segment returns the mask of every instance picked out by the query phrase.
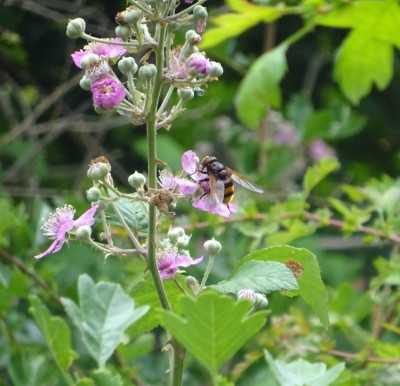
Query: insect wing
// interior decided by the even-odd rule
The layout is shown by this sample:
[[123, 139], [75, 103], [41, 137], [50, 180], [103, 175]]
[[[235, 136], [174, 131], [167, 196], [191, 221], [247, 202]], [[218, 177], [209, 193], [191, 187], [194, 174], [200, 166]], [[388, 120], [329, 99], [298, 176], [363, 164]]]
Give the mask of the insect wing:
[[257, 185], [251, 182], [248, 178], [244, 176], [232, 169], [228, 168], [227, 169], [231, 175], [232, 178], [235, 182], [248, 189], [258, 193], [263, 193], [263, 189]]
[[218, 180], [216, 176], [210, 172], [209, 176], [210, 190], [210, 196], [212, 203], [217, 205], [223, 202], [224, 194], [224, 183], [220, 180]]

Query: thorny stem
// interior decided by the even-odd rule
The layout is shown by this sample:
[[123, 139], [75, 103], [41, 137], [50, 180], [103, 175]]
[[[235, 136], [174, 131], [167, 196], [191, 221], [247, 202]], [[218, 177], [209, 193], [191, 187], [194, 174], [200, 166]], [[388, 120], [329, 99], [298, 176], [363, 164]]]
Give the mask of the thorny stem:
[[[155, 51], [156, 59], [155, 63], [157, 71], [154, 82], [152, 96], [148, 111], [147, 118], [148, 164], [148, 189], [157, 189], [157, 161], [156, 144], [157, 122], [157, 110], [163, 82], [163, 70], [165, 58], [164, 46], [167, 26], [162, 20], [157, 24], [158, 32], [158, 44]], [[156, 212], [156, 206], [150, 202], [149, 209], [148, 249], [148, 267], [153, 279], [156, 290], [162, 306], [166, 310], [171, 310], [163, 284], [158, 271], [156, 259], [156, 227], [157, 223]], [[181, 386], [182, 380], [184, 350], [176, 340], [172, 339], [172, 351], [170, 360], [171, 364], [171, 384], [174, 386]]]

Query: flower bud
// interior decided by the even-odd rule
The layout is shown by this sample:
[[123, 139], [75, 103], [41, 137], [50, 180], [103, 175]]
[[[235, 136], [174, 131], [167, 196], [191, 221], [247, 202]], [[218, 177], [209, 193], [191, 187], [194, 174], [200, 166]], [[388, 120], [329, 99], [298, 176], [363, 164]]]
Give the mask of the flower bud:
[[240, 300], [251, 300], [253, 303], [256, 296], [256, 295], [255, 291], [251, 289], [241, 289], [237, 294], [237, 299]]
[[185, 88], [187, 89], [178, 89], [178, 94], [179, 98], [183, 101], [188, 101], [192, 99], [193, 99], [194, 95], [194, 91], [190, 88]]
[[82, 89], [86, 91], [89, 91], [91, 88], [92, 83], [89, 78], [88, 78], [85, 76], [83, 76], [80, 81], [79, 84]]
[[139, 68], [139, 77], [140, 77], [146, 80], [150, 80], [156, 76], [156, 74], [157, 70], [155, 65], [153, 64], [145, 64]]
[[269, 303], [267, 297], [263, 294], [259, 293], [255, 293], [255, 300], [254, 305], [256, 309], [263, 309], [267, 308]]
[[167, 27], [170, 32], [174, 32], [181, 28], [181, 23], [179, 23], [175, 21], [172, 21], [168, 23], [168, 27]]
[[204, 244], [204, 247], [207, 252], [212, 256], [214, 256], [218, 254], [222, 248], [222, 247], [221, 243], [216, 240], [213, 237], [211, 240], [207, 240]]
[[146, 179], [144, 175], [136, 171], [128, 177], [128, 184], [137, 190], [143, 189], [144, 184], [146, 183]]
[[188, 44], [195, 45], [200, 44], [201, 42], [201, 36], [198, 34], [193, 30], [188, 30], [185, 35], [185, 38]]
[[118, 25], [115, 29], [115, 33], [117, 37], [124, 39], [127, 39], [131, 34], [131, 30], [129, 27], [122, 25]]
[[123, 57], [118, 63], [118, 67], [122, 74], [126, 75], [129, 73], [135, 74], [137, 72], [138, 68], [138, 66], [134, 58], [132, 57]]
[[196, 5], [193, 10], [193, 15], [195, 20], [205, 19], [208, 17], [208, 13], [205, 7], [204, 7], [200, 5]]
[[75, 233], [76, 238], [79, 240], [85, 241], [90, 239], [91, 234], [92, 230], [90, 226], [88, 225], [83, 225], [78, 228]]
[[75, 18], [77, 19], [69, 20], [67, 27], [66, 33], [68, 37], [73, 39], [81, 37], [85, 30], [86, 24], [84, 19], [80, 18]]
[[211, 61], [212, 69], [210, 75], [213, 77], [218, 77], [222, 75], [223, 73], [223, 68], [221, 64], [217, 62]]
[[191, 236], [185, 235], [183, 235], [178, 237], [176, 244], [179, 250], [183, 249], [181, 248], [186, 248], [188, 246]]
[[99, 188], [94, 186], [95, 187], [92, 187], [86, 191], [86, 196], [89, 202], [95, 202], [98, 201], [101, 197], [101, 193]]
[[199, 287], [199, 283], [195, 277], [191, 276], [187, 276], [185, 280], [186, 285], [191, 289], [192, 293], [196, 293]]
[[211, 61], [205, 57], [206, 56], [202, 53], [194, 53], [189, 57], [187, 61], [187, 65], [189, 68], [189, 73], [194, 76], [199, 75], [209, 75], [211, 72], [212, 68]]
[[171, 241], [173, 244], [177, 242], [178, 238], [184, 236], [185, 234], [185, 232], [183, 228], [179, 227], [174, 227], [176, 228], [170, 228], [170, 230], [168, 232], [168, 237]]
[[93, 159], [90, 163], [89, 168], [87, 174], [88, 178], [92, 180], [103, 180], [111, 171], [111, 166], [108, 161], [105, 157], [100, 157]]
[[90, 65], [101, 60], [99, 55], [90, 53], [91, 54], [86, 54], [86, 55], [82, 57], [80, 64], [83, 69], [87, 69]]
[[140, 21], [140, 20], [142, 16], [142, 12], [138, 10], [128, 10], [130, 11], [123, 12], [123, 19], [125, 23], [133, 25]]

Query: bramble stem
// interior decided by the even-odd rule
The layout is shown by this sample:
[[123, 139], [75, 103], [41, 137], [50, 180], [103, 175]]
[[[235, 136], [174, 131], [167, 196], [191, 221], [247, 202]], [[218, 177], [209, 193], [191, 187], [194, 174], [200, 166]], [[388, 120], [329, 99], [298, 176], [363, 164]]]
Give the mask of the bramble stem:
[[[157, 24], [159, 41], [155, 51], [156, 61], [155, 65], [157, 69], [152, 92], [150, 105], [148, 107], [146, 120], [147, 124], [148, 158], [148, 189], [157, 189], [157, 159], [156, 144], [157, 122], [157, 112], [163, 81], [163, 72], [165, 57], [164, 49], [166, 32], [167, 25], [161, 21]], [[156, 227], [157, 223], [156, 212], [156, 206], [150, 202], [149, 209], [148, 250], [148, 267], [153, 279], [156, 290], [162, 306], [166, 310], [171, 310], [165, 290], [158, 271], [156, 259]], [[184, 350], [176, 340], [172, 339], [171, 342], [172, 346], [171, 371], [171, 385], [176, 386], [180, 386], [182, 382], [182, 378], [184, 354]]]

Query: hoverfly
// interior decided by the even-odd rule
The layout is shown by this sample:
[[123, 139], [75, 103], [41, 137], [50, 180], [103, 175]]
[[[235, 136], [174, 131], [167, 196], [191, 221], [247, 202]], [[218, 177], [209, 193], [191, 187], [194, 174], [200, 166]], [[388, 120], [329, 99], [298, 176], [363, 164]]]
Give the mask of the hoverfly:
[[200, 163], [198, 171], [207, 175], [207, 177], [202, 180], [208, 182], [210, 191], [211, 199], [215, 202], [219, 202], [225, 204], [229, 204], [233, 198], [234, 192], [234, 188], [233, 181], [252, 191], [259, 193], [263, 193], [263, 189], [258, 186], [242, 175], [238, 172], [228, 167], [224, 166], [221, 162], [217, 161], [217, 158], [213, 156], [205, 156]]

